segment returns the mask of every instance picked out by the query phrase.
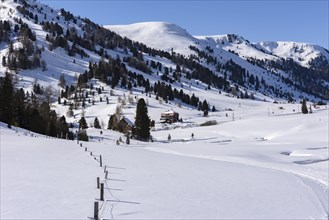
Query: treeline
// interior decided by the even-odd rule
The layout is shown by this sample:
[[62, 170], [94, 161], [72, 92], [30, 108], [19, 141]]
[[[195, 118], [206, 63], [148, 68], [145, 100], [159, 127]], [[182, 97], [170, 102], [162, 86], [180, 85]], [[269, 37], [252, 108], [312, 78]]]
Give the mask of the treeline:
[[176, 88], [172, 89], [171, 85], [159, 81], [154, 83], [154, 87], [153, 88], [155, 93], [157, 97], [156, 98], [160, 97], [167, 102], [169, 101], [167, 100], [174, 100], [175, 98], [182, 101], [183, 103], [196, 107], [198, 107], [199, 102], [199, 98], [194, 95], [194, 92], [191, 96], [183, 92], [182, 88], [178, 91]]
[[[216, 80], [217, 79], [213, 77], [211, 80], [212, 83], [214, 79], [215, 80], [219, 82], [215, 84], [214, 85], [218, 88], [220, 88], [229, 93], [228, 89], [229, 90], [228, 84], [226, 84], [227, 80], [227, 78], [233, 82], [241, 86], [245, 86], [245, 83], [248, 83], [249, 81], [246, 77], [248, 71], [244, 68], [237, 64], [231, 59], [224, 64], [220, 64], [217, 59], [217, 58], [212, 55], [213, 51], [211, 48], [207, 47], [206, 49], [208, 52], [201, 50], [194, 46], [190, 46], [189, 48], [197, 53], [198, 57], [198, 59], [205, 59], [207, 63], [207, 64], [211, 64], [216, 67], [216, 71], [220, 72], [224, 72], [224, 78], [220, 78]], [[230, 36], [230, 38], [235, 39], [236, 37], [235, 35], [228, 35], [228, 37]], [[228, 77], [227, 76], [227, 72], [229, 72], [230, 73]], [[206, 83], [211, 86], [211, 83]], [[250, 76], [254, 77], [252, 74]], [[197, 76], [192, 76], [195, 77]]]
[[[263, 77], [259, 80], [258, 76], [248, 72], [247, 70], [236, 63], [231, 59], [224, 64], [220, 64], [217, 60], [213, 55], [208, 53], [214, 53], [210, 48], [206, 48], [209, 52], [199, 50], [196, 46], [190, 46], [190, 49], [196, 52], [198, 56], [197, 58], [206, 60], [207, 64], [211, 64], [216, 66], [216, 71], [224, 73], [223, 81], [219, 78], [217, 84], [213, 84], [218, 88], [220, 88], [229, 93], [235, 94], [239, 90], [233, 91], [231, 86], [229, 88], [228, 84], [224, 84], [224, 87], [217, 87], [223, 85], [222, 82], [226, 82], [228, 79], [237, 85], [244, 87], [250, 87], [258, 91], [262, 90], [265, 95], [265, 92], [276, 94], [274, 95], [281, 98], [286, 98], [290, 102], [294, 101], [293, 94], [286, 92], [282, 91], [282, 88], [276, 88], [273, 86], [267, 84]], [[286, 67], [281, 65], [279, 67], [277, 63], [273, 61], [269, 61], [268, 67], [265, 61], [252, 58], [247, 58], [247, 61], [264, 69], [278, 68], [279, 69], [285, 69]], [[293, 83], [293, 80], [283, 76], [271, 71], [271, 74], [281, 78], [282, 82], [295, 87], [301, 91], [305, 91], [305, 88], [301, 87], [298, 83]], [[254, 96], [245, 95], [244, 93], [240, 93], [240, 95], [236, 94], [237, 97], [251, 98]], [[232, 35], [230, 40], [238, 40], [236, 35]], [[197, 78], [199, 75], [192, 75], [192, 78]], [[288, 71], [291, 66], [287, 65], [289, 68], [285, 70]], [[309, 94], [313, 94], [312, 91], [308, 91]], [[212, 81], [217, 79], [216, 78], [212, 78]], [[234, 53], [234, 51], [230, 51], [228, 52]], [[203, 83], [205, 79], [203, 76]], [[314, 96], [319, 96], [318, 94]]]
[[[311, 61], [309, 64], [315, 66], [312, 68], [308, 68], [304, 67], [297, 63], [292, 59], [284, 59], [282, 58], [276, 61], [267, 59], [261, 60], [253, 58], [248, 58], [247, 61], [264, 69], [274, 69], [281, 70], [287, 73], [289, 73], [288, 77], [284, 77], [272, 71], [271, 70], [271, 74], [275, 75], [280, 77], [283, 82], [294, 87], [299, 90], [311, 95], [324, 99], [329, 99], [329, 90], [323, 82], [329, 80], [329, 72], [328, 63], [324, 59], [320, 57]], [[282, 93], [275, 89], [273, 89], [274, 94], [280, 97], [284, 97], [288, 98], [290, 94], [286, 93]], [[319, 67], [320, 62], [323, 66]]]
[[25, 92], [22, 88], [18, 90], [14, 89], [10, 73], [6, 73], [6, 77], [0, 77], [0, 121], [7, 123], [9, 128], [12, 125], [19, 127], [38, 133], [54, 137], [66, 138], [67, 139], [73, 139], [73, 133], [69, 131], [69, 125], [67, 124], [65, 116], [58, 118], [58, 117], [55, 111], [50, 109], [49, 103], [45, 102], [39, 103], [36, 96], [32, 93]]
[[218, 64], [217, 57], [215, 57], [211, 55], [208, 54], [209, 51], [209, 53], [213, 53], [213, 51], [208, 45], [206, 48], [208, 52], [198, 49], [197, 47], [196, 47], [191, 45], [190, 44], [189, 49], [195, 51], [197, 53], [198, 57], [198, 59], [205, 59], [207, 64], [211, 64], [215, 66]]
[[[185, 93], [184, 93], [182, 89], [178, 90], [176, 88], [172, 89], [171, 85], [164, 82], [157, 81], [152, 86], [149, 80], [144, 78], [143, 74], [138, 74], [134, 72], [128, 71], [125, 64], [120, 62], [122, 61], [118, 57], [114, 59], [110, 57], [108, 62], [102, 60], [97, 63], [92, 64], [91, 62], [89, 65], [89, 71], [87, 71], [83, 74], [80, 74], [78, 78], [78, 87], [82, 88], [86, 87], [89, 80], [93, 78], [96, 78], [105, 83], [109, 85], [113, 88], [117, 86], [130, 90], [134, 87], [143, 87], [145, 93], [149, 93], [153, 91], [157, 99], [161, 98], [167, 102], [175, 99], [179, 100], [188, 105], [196, 107], [200, 110], [204, 111], [205, 109], [200, 107], [202, 102], [193, 93], [191, 96]], [[180, 68], [177, 68], [175, 72], [177, 72]], [[170, 72], [168, 70], [164, 72]]]

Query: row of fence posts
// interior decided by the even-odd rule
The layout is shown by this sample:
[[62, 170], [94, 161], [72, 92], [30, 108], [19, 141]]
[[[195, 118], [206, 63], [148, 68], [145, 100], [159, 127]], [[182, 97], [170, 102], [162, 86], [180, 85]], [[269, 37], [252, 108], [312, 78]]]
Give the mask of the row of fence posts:
[[[104, 183], [100, 183], [100, 177], [97, 177], [97, 188], [100, 189], [100, 198], [99, 200], [104, 202]], [[94, 220], [99, 220], [99, 203], [100, 202], [96, 201], [94, 203]], [[106, 166], [104, 166], [105, 180], [106, 182], [107, 178], [108, 172], [106, 169]], [[102, 157], [100, 154], [100, 167], [102, 167]]]
[[[97, 177], [97, 189], [100, 189], [100, 198], [99, 200], [104, 202], [104, 183], [100, 183], [100, 177]], [[98, 201], [94, 201], [94, 220], [99, 220], [99, 203]], [[99, 163], [100, 167], [103, 167], [102, 159], [102, 155], [99, 155]], [[105, 182], [108, 176], [108, 171], [106, 170], [106, 166], [104, 166], [105, 180]], [[94, 153], [90, 152], [90, 156], [93, 156], [93, 154]], [[85, 152], [87, 152], [87, 147], [85, 147]], [[80, 147], [82, 148], [82, 143], [80, 143]], [[76, 142], [79, 144], [79, 141]], [[95, 156], [94, 158], [96, 159]]]
[[[97, 177], [97, 188], [100, 189], [100, 201], [104, 201], [104, 183], [100, 183], [100, 179], [101, 178]], [[96, 201], [94, 203], [94, 220], [99, 220], [99, 203], [100, 202]]]

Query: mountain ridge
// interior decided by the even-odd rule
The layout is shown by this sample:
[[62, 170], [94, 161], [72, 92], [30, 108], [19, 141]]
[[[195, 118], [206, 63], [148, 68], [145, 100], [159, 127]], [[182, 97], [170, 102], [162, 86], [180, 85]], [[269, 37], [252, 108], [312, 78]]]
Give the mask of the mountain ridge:
[[[158, 22], [141, 22], [125, 25], [104, 25], [105, 28], [112, 30], [122, 35], [131, 39], [145, 43], [157, 48], [169, 51], [172, 48], [183, 54], [188, 55], [184, 48], [175, 48], [176, 42], [174, 41], [181, 39], [170, 38], [171, 41], [175, 43], [173, 47], [164, 46], [161, 42], [159, 43], [155, 43], [149, 38], [155, 39], [159, 36], [162, 41], [169, 39], [168, 35], [172, 35], [174, 34], [189, 39], [191, 45], [195, 45], [200, 40], [210, 40], [212, 39], [216, 42], [223, 44], [233, 43], [236, 44], [248, 43], [256, 49], [260, 50], [264, 53], [269, 53], [286, 59], [291, 58], [296, 62], [298, 62], [304, 66], [309, 67], [308, 64], [311, 60], [322, 54], [329, 61], [329, 53], [327, 49], [319, 45], [301, 42], [289, 41], [271, 41], [251, 42], [242, 36], [233, 33], [213, 35], [199, 35], [193, 36], [184, 29], [176, 24], [173, 23], [157, 21]], [[161, 41], [159, 40], [155, 42]]]

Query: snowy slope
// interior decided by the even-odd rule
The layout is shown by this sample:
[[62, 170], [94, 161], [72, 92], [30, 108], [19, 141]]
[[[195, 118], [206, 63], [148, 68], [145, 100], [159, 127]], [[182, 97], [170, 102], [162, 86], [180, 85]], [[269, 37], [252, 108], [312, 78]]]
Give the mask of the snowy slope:
[[[1, 12], [1, 20], [7, 20], [15, 24], [14, 18], [21, 18], [36, 34], [37, 39], [35, 43], [39, 48], [44, 47], [44, 50], [41, 54], [41, 59], [45, 61], [47, 65], [47, 70], [43, 71], [39, 68], [31, 70], [23, 70], [19, 71], [19, 75], [17, 77], [17, 87], [21, 87], [28, 91], [31, 91], [32, 84], [36, 82], [45, 87], [51, 85], [56, 92], [58, 86], [57, 86], [60, 75], [63, 73], [68, 84], [74, 83], [74, 76], [81, 74], [88, 69], [89, 61], [96, 61], [100, 59], [99, 55], [89, 51], [87, 51], [89, 58], [81, 58], [80, 56], [70, 57], [63, 48], [57, 48], [51, 51], [48, 47], [49, 42], [46, 41], [46, 35], [50, 33], [43, 30], [41, 25], [23, 17], [16, 9], [16, 7], [22, 5], [12, 0], [3, 1], [0, 8]], [[60, 10], [53, 9], [44, 4], [34, 1], [28, 1], [34, 9], [34, 13], [38, 16], [40, 22], [44, 21], [55, 22], [61, 25], [65, 30], [74, 27], [78, 33], [82, 33], [81, 28], [82, 21], [78, 20], [77, 25], [72, 22], [67, 22], [60, 14]], [[1, 57], [8, 54], [8, 44], [2, 42], [0, 45], [0, 55]], [[0, 64], [0, 76], [3, 76], [7, 69]], [[16, 36], [13, 37], [14, 47], [18, 49], [20, 45], [16, 41]], [[47, 19], [44, 18], [46, 14]], [[42, 11], [40, 11], [42, 7]]]
[[164, 22], [143, 22], [127, 25], [105, 25], [104, 27], [118, 33], [119, 34], [135, 41], [141, 42], [151, 47], [159, 49], [170, 52], [173, 48], [174, 51], [185, 55], [190, 55], [191, 51], [188, 47], [191, 45], [197, 45], [198, 40], [191, 36], [187, 31], [175, 24]]
[[212, 45], [217, 48], [221, 48], [226, 51], [233, 51], [237, 54], [242, 58], [244, 59], [249, 57], [250, 58], [256, 58], [262, 60], [262, 59], [277, 60], [278, 58], [269, 53], [270, 52], [266, 53], [263, 51], [261, 51], [251, 44], [249, 41], [238, 35], [232, 34], [229, 34], [225, 35], [203, 36], [197, 36], [195, 37], [206, 42]]
[[98, 168], [98, 164], [91, 160], [87, 154], [77, 147], [76, 142], [45, 138], [27, 131], [21, 130], [18, 132], [6, 129], [1, 122], [1, 214], [0, 219], [83, 219], [92, 215], [93, 201], [98, 192], [95, 186], [96, 177], [102, 173]]
[[[329, 182], [328, 177], [328, 109], [324, 106], [307, 116], [292, 112], [293, 105], [281, 104], [286, 109], [269, 117], [266, 112], [267, 104], [264, 103], [252, 111], [245, 111], [249, 108], [243, 105], [237, 110], [235, 120], [214, 114], [211, 118], [224, 122], [212, 127], [200, 127], [180, 128], [165, 130], [158, 124], [152, 134], [156, 138], [154, 142], [140, 142], [133, 140], [131, 145], [115, 145], [115, 141], [119, 136], [124, 137], [117, 132], [103, 130], [103, 141], [98, 141], [100, 137], [99, 130], [88, 129], [88, 133], [93, 137], [93, 142], [84, 143], [82, 148], [74, 141], [51, 139], [39, 136], [31, 137], [22, 131], [15, 132], [1, 125], [1, 219], [11, 218], [22, 219], [32, 218], [65, 219], [75, 218], [86, 219], [93, 216], [93, 202], [99, 198], [99, 192], [96, 188], [96, 176], [104, 180], [103, 168], [99, 167], [90, 151], [95, 155], [102, 155], [104, 165], [108, 166], [109, 178], [105, 181], [107, 189], [100, 213], [101, 219], [224, 219], [228, 218], [241, 219], [327, 219], [329, 210], [328, 203]], [[194, 117], [193, 121], [200, 122], [206, 119]], [[169, 133], [173, 136], [170, 142], [166, 139]], [[196, 136], [191, 138], [192, 131]], [[86, 153], [84, 147], [89, 148]], [[36, 210], [45, 210], [40, 213]]]
[[294, 61], [303, 65], [304, 66], [308, 67], [311, 60], [316, 58], [319, 56], [323, 55], [325, 59], [329, 60], [329, 52], [322, 47], [305, 43], [293, 42], [286, 42], [281, 41], [277, 42], [261, 42], [256, 44], [256, 46], [263, 49], [280, 57], [293, 59]]

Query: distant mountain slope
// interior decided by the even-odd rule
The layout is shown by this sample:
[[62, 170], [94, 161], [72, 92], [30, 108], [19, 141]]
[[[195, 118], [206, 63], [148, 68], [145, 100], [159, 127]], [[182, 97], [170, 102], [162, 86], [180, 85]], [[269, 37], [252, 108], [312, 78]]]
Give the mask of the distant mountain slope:
[[104, 27], [109, 29], [133, 40], [141, 42], [155, 48], [169, 51], [173, 49], [179, 53], [187, 55], [192, 52], [187, 48], [191, 45], [195, 45], [199, 44], [204, 45], [211, 44], [215, 44], [217, 48], [222, 48], [226, 50], [231, 50], [237, 52], [239, 55], [247, 57], [257, 57], [257, 59], [275, 59], [275, 57], [279, 57], [287, 59], [290, 58], [296, 62], [304, 66], [309, 67], [310, 62], [318, 57], [322, 56], [327, 60], [329, 60], [329, 51], [321, 46], [304, 43], [283, 41], [273, 42], [268, 41], [256, 43], [252, 43], [242, 37], [235, 34], [231, 34], [210, 36], [193, 36], [184, 29], [177, 25], [165, 22], [143, 22], [126, 25], [105, 25]]
[[[207, 60], [207, 64], [212, 60], [216, 59], [219, 63], [224, 64], [231, 60], [247, 71], [247, 72], [264, 79], [268, 85], [278, 88], [283, 89], [286, 97], [288, 93], [293, 96], [302, 97], [303, 95], [295, 90], [288, 89], [286, 84], [313, 95], [320, 96], [325, 99], [329, 98], [329, 51], [321, 46], [304, 43], [292, 42], [265, 42], [253, 43], [236, 34], [231, 34], [211, 36], [192, 36], [185, 30], [176, 25], [163, 22], [144, 22], [128, 25], [118, 25], [104, 26], [107, 28], [131, 39], [170, 52], [171, 50], [188, 56], [197, 54], [199, 58], [203, 58]], [[214, 68], [219, 67], [214, 62]], [[223, 74], [225, 71], [217, 71]], [[210, 60], [209, 56], [213, 57]]]
[[190, 45], [194, 45], [199, 41], [192, 36], [187, 31], [175, 24], [164, 22], [144, 22], [127, 25], [109, 25], [103, 26], [123, 36], [128, 38], [145, 44], [151, 47], [167, 51], [171, 51], [172, 49], [177, 52], [183, 54], [188, 54], [191, 52], [188, 47]]
[[268, 42], [261, 42], [256, 44], [256, 48], [257, 47], [264, 50], [281, 57], [286, 58], [290, 58], [304, 66], [308, 67], [310, 66], [310, 62], [315, 59], [322, 56], [327, 60], [329, 60], [329, 51], [322, 47], [317, 45], [313, 45], [305, 43], [293, 42], [277, 41], [279, 42], [272, 42], [266, 41]]

